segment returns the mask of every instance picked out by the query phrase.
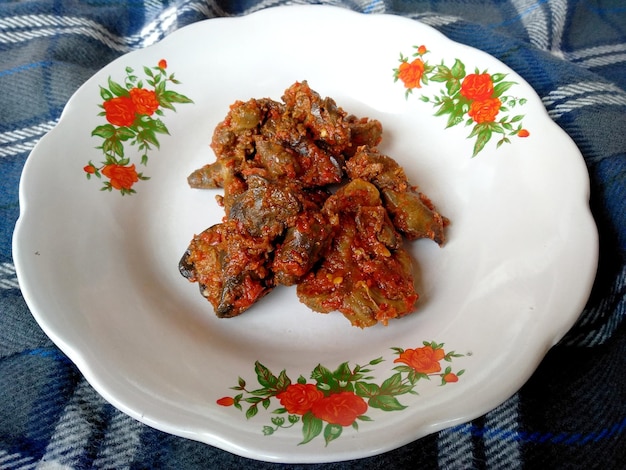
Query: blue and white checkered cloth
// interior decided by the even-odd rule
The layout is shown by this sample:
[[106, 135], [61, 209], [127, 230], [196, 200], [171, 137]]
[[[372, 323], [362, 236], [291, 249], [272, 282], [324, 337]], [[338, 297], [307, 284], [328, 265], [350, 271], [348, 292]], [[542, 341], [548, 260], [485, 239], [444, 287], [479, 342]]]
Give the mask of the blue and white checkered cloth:
[[[391, 13], [413, 18], [438, 29], [453, 40], [482, 49], [511, 66], [536, 89], [550, 115], [574, 140], [585, 157], [591, 180], [591, 207], [600, 232], [600, 263], [592, 295], [578, 323], [548, 355], [524, 387], [501, 406], [470, 423], [450, 428], [385, 454], [356, 461], [326, 465], [322, 468], [563, 469], [625, 469], [626, 465], [626, 210], [626, 6], [623, 0], [359, 0], [314, 2], [337, 5], [367, 13]], [[150, 45], [178, 28], [206, 18], [240, 15], [289, 2], [281, 0], [52, 0], [0, 1], [0, 469], [163, 468], [167, 469], [292, 468], [301, 467], [258, 462], [238, 457], [210, 446], [162, 433], [131, 419], [104, 401], [38, 327], [22, 298], [12, 259], [11, 238], [18, 212], [18, 183], [22, 166], [37, 141], [55, 125], [70, 95], [100, 68], [123, 53]]]

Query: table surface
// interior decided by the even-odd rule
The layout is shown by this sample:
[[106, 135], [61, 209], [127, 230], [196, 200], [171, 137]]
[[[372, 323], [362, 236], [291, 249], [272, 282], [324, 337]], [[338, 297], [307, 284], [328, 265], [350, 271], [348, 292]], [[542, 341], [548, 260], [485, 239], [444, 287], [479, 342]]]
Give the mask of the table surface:
[[[591, 182], [591, 208], [598, 226], [600, 241], [599, 269], [590, 298], [578, 322], [548, 354], [527, 383], [502, 405], [469, 423], [449, 428], [387, 453], [365, 459], [324, 465], [324, 468], [585, 468], [622, 469], [626, 458], [626, 327], [624, 320], [626, 297], [626, 212], [622, 208], [626, 190], [626, 8], [623, 0], [511, 0], [507, 1], [469, 0], [355, 0], [314, 2], [340, 6], [370, 14], [387, 13], [405, 16], [432, 26], [453, 40], [484, 50], [509, 65], [535, 88], [552, 119], [572, 137], [584, 156]], [[132, 1], [32, 0], [0, 3], [0, 251], [0, 469], [45, 468], [81, 469], [86, 468], [301, 468], [246, 459], [200, 443], [169, 435], [141, 424], [115, 409], [94, 391], [75, 366], [43, 333], [25, 305], [15, 271], [11, 249], [12, 232], [19, 214], [18, 187], [22, 166], [37, 141], [56, 124], [68, 99], [84, 81], [121, 54], [151, 44], [187, 24], [213, 17], [243, 15], [271, 6], [305, 2], [224, 0]], [[506, 52], [514, 49], [523, 51], [524, 61]]]

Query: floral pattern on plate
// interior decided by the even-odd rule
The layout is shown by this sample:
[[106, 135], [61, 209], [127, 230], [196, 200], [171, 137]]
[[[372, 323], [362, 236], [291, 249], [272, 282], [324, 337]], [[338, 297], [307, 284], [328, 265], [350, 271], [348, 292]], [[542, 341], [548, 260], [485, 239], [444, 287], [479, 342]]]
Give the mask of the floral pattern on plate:
[[271, 412], [274, 416], [270, 418], [271, 425], [262, 426], [263, 435], [272, 435], [281, 429], [290, 428], [301, 422], [302, 438], [301, 444], [307, 444], [322, 433], [326, 444], [340, 437], [345, 427], [351, 427], [358, 431], [358, 422], [373, 421], [366, 413], [372, 408], [388, 412], [405, 410], [408, 406], [400, 402], [397, 397], [406, 394], [418, 395], [415, 389], [421, 380], [438, 377], [441, 386], [457, 382], [465, 370], [461, 369], [454, 372], [451, 365], [442, 366], [442, 361], [447, 363], [464, 356], [453, 351], [445, 352], [443, 343], [423, 342], [421, 347], [409, 349], [391, 348], [396, 356], [393, 362], [398, 364], [391, 375], [380, 382], [375, 379], [374, 368], [385, 360], [381, 356], [370, 361], [364, 366], [356, 365], [352, 368], [348, 362], [342, 363], [333, 371], [318, 363], [310, 375], [311, 382], [301, 375], [294, 383], [283, 369], [277, 376], [257, 360], [255, 364], [256, 379], [261, 388], [249, 389], [246, 380], [239, 376], [238, 385], [230, 388], [238, 392], [235, 396], [226, 396], [217, 400], [217, 404], [227, 407], [231, 406], [245, 413], [247, 419], [257, 416], [261, 408], [268, 410], [277, 400], [280, 405]]
[[510, 137], [516, 136], [522, 138], [528, 137], [531, 133], [522, 126], [523, 114], [514, 114], [513, 111], [527, 102], [526, 98], [506, 94], [517, 82], [505, 80], [507, 74], [499, 73], [490, 73], [486, 70], [475, 69], [473, 73], [467, 73], [465, 64], [457, 58], [452, 66], [446, 65], [444, 61], [437, 65], [431, 65], [425, 57], [430, 52], [425, 45], [413, 46], [415, 50], [410, 59], [401, 53], [399, 59], [400, 65], [393, 70], [395, 81], [401, 81], [406, 89], [405, 94], [407, 99], [416, 90], [435, 82], [445, 84], [439, 94], [432, 96], [422, 95], [420, 99], [436, 108], [435, 116], [447, 116], [447, 128], [455, 126], [464, 122], [466, 126], [473, 126], [467, 138], [475, 138], [472, 157], [476, 156], [494, 136], [498, 135], [497, 148], [505, 143], [511, 144]]
[[131, 163], [131, 158], [126, 155], [124, 145], [136, 146], [141, 154], [140, 164], [146, 166], [148, 162], [148, 152], [161, 146], [157, 134], [169, 134], [169, 130], [160, 117], [164, 116], [164, 109], [176, 111], [175, 103], [185, 104], [194, 102], [184, 95], [172, 90], [167, 86], [180, 84], [173, 73], [167, 74], [167, 60], [161, 59], [155, 67], [143, 66], [144, 79], [140, 78], [132, 67], [126, 67], [124, 82], [120, 84], [109, 77], [106, 87], [100, 85], [100, 96], [104, 101], [99, 105], [102, 110], [98, 115], [104, 117], [108, 123], [96, 127], [90, 135], [103, 139], [97, 148], [102, 150], [105, 159], [96, 165], [91, 161], [83, 168], [89, 180], [93, 176], [101, 179], [104, 175], [105, 180], [101, 189], [108, 191], [117, 190], [123, 195], [135, 193], [134, 184], [141, 180], [150, 179], [141, 172], [137, 171], [135, 163]]

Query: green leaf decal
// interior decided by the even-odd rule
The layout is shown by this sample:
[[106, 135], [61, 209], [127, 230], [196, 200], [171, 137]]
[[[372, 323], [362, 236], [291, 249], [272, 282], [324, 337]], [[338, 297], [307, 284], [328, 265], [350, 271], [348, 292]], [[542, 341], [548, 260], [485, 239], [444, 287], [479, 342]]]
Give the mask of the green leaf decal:
[[319, 435], [322, 431], [323, 427], [323, 421], [315, 416], [309, 412], [302, 417], [302, 421], [303, 425], [302, 432], [303, 439], [300, 443], [301, 445], [309, 442]]
[[327, 445], [332, 441], [340, 437], [344, 428], [340, 425], [336, 424], [327, 424], [324, 430], [324, 437], [326, 445]]
[[260, 384], [265, 387], [269, 388], [273, 388], [277, 384], [278, 380], [271, 372], [268, 368], [261, 364], [260, 362], [256, 361], [255, 364], [255, 370], [257, 375], [257, 379]]
[[114, 96], [121, 97], [128, 96], [129, 94], [127, 89], [115, 82], [109, 77], [108, 82], [109, 89]]
[[369, 406], [380, 409], [386, 411], [396, 411], [405, 409], [407, 406], [401, 404], [394, 396], [388, 395], [377, 395], [379, 396], [372, 397], [369, 402]]

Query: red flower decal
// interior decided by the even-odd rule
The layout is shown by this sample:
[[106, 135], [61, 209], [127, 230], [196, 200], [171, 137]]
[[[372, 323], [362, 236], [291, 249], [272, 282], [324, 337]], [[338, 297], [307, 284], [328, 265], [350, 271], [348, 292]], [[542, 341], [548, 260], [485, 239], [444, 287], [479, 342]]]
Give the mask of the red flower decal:
[[314, 416], [331, 424], [337, 424], [343, 426], [351, 426], [358, 417], [367, 411], [368, 407], [367, 403], [360, 397], [351, 392], [341, 392], [330, 395], [319, 400], [314, 403], [311, 409]]
[[404, 363], [419, 373], [428, 374], [435, 373], [441, 371], [441, 366], [439, 362], [445, 357], [445, 353], [443, 349], [435, 349], [431, 346], [424, 346], [424, 347], [413, 349], [408, 349], [401, 353], [394, 361], [394, 363]]
[[135, 119], [136, 110], [134, 102], [130, 97], [124, 96], [112, 98], [103, 103], [106, 120], [113, 125], [118, 126], [127, 127], [132, 125]]
[[523, 138], [528, 137], [530, 135], [529, 131], [525, 129], [521, 129], [518, 133], [518, 137]]
[[167, 67], [167, 61], [165, 59], [161, 59], [158, 63], [158, 67], [161, 69], [166, 69]]
[[484, 100], [492, 97], [494, 90], [494, 85], [490, 74], [485, 73], [483, 74], [470, 74], [465, 77], [461, 85], [460, 94], [469, 100]]
[[112, 164], [113, 165], [106, 165], [102, 170], [102, 174], [109, 178], [111, 186], [115, 189], [120, 190], [130, 190], [135, 182], [139, 181], [139, 178], [134, 164], [127, 166], [116, 165]]
[[281, 404], [290, 414], [303, 415], [310, 411], [313, 404], [324, 397], [324, 394], [313, 384], [304, 384], [296, 383], [288, 386], [286, 390], [278, 394], [277, 397]]
[[138, 114], [151, 116], [159, 107], [159, 103], [153, 90], [149, 90], [142, 88], [134, 88], [130, 90], [130, 97], [135, 107]]

